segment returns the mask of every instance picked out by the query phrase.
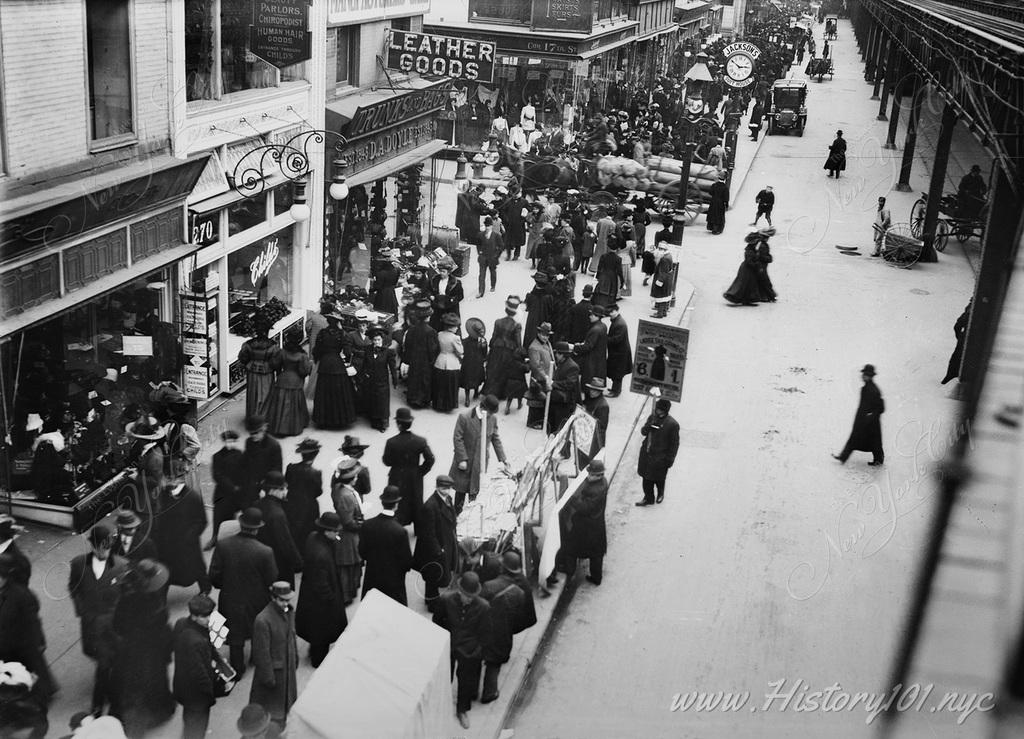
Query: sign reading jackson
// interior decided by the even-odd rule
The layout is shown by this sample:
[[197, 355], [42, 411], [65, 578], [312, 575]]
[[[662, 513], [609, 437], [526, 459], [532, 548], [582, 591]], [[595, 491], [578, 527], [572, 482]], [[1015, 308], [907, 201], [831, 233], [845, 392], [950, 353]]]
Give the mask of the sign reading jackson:
[[495, 46], [492, 42], [470, 40], [444, 36], [424, 34], [392, 29], [387, 47], [387, 68], [409, 72], [479, 81], [488, 83], [493, 82]]
[[277, 0], [273, 2], [256, 1], [253, 5], [253, 22], [250, 28], [249, 50], [256, 56], [279, 68], [289, 66], [311, 58], [311, 50], [310, 33], [307, 29], [310, 0]]

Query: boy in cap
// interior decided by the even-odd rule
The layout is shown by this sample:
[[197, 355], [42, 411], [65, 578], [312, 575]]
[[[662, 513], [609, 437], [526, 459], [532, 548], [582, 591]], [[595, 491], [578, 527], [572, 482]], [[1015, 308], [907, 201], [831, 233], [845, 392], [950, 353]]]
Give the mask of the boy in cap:
[[297, 696], [297, 638], [295, 630], [294, 591], [288, 582], [278, 581], [273, 583], [270, 589], [271, 600], [255, 619], [253, 630], [252, 660], [255, 673], [253, 679], [249, 700], [262, 706], [270, 715], [272, 720], [283, 728], [286, 722], [287, 715]]
[[457, 677], [457, 717], [462, 728], [466, 729], [470, 726], [468, 716], [472, 701], [478, 694], [483, 653], [483, 642], [488, 632], [490, 606], [480, 595], [482, 589], [477, 573], [467, 572], [460, 577], [455, 588], [448, 590], [440, 596], [438, 606], [434, 611], [433, 622], [450, 632], [450, 639], [452, 671]]
[[183, 739], [201, 739], [206, 736], [210, 711], [216, 700], [217, 675], [213, 665], [223, 660], [212, 644], [209, 629], [210, 616], [215, 609], [215, 602], [205, 594], [197, 594], [188, 601], [188, 615], [181, 618], [175, 623], [173, 632], [174, 670], [172, 690], [175, 700], [183, 707]]

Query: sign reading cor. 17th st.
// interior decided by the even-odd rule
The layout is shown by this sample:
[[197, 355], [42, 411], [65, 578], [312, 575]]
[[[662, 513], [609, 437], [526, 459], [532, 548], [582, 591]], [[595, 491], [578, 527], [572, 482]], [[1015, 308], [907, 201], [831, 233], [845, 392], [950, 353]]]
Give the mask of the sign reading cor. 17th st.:
[[387, 45], [387, 68], [409, 72], [485, 82], [493, 82], [494, 68], [495, 44], [488, 42], [409, 32], [392, 28]]

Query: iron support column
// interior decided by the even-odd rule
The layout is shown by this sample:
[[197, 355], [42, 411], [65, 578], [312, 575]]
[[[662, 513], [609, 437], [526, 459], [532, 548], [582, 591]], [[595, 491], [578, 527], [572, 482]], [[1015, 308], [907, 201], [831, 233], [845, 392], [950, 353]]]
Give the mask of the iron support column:
[[884, 82], [882, 86], [881, 98], [877, 120], [883, 121], [888, 120], [886, 113], [890, 95], [895, 93], [895, 87], [899, 81], [899, 72], [898, 65], [899, 61], [898, 48], [893, 40], [889, 39], [888, 48], [888, 54], [883, 73], [884, 78]]
[[878, 43], [875, 52], [875, 56], [873, 68], [873, 80], [874, 84], [871, 100], [880, 100], [880, 90], [884, 74], [884, 61], [887, 43], [887, 39], [880, 27]]
[[938, 262], [938, 257], [934, 245], [939, 213], [939, 205], [945, 183], [945, 178], [951, 143], [957, 120], [955, 109], [948, 101], [944, 106], [939, 134], [937, 139], [924, 219], [922, 238], [924, 245], [919, 261], [924, 262]]
[[910, 105], [908, 109], [907, 128], [905, 139], [899, 180], [896, 186], [896, 191], [907, 192], [911, 190], [909, 179], [911, 174], [916, 143], [916, 132], [923, 96], [926, 89], [920, 76], [915, 73], [911, 73], [910, 82]]

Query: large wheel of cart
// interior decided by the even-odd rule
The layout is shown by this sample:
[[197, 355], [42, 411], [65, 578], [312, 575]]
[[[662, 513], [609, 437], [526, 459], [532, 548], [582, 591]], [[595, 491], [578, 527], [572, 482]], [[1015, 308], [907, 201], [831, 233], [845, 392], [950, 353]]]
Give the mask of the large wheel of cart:
[[919, 260], [924, 243], [915, 237], [909, 224], [896, 223], [885, 230], [881, 251], [882, 257], [886, 263], [894, 267], [909, 268]]
[[910, 215], [910, 227], [915, 238], [920, 238], [923, 232], [926, 209], [926, 202], [925, 198], [919, 198], [912, 207]]
[[[945, 219], [940, 218], [937, 222], [934, 244], [936, 251], [941, 252], [945, 250], [949, 237], [951, 228], [949, 222]], [[959, 239], [959, 232], [957, 232], [958, 237]]]

